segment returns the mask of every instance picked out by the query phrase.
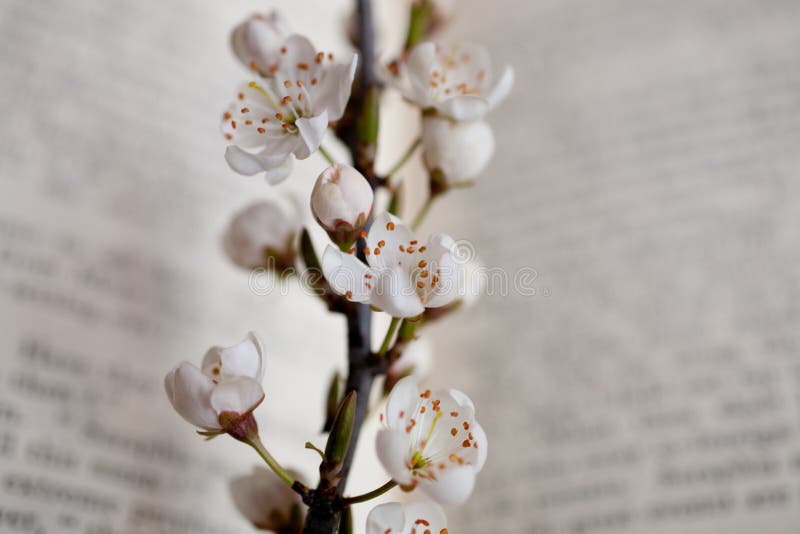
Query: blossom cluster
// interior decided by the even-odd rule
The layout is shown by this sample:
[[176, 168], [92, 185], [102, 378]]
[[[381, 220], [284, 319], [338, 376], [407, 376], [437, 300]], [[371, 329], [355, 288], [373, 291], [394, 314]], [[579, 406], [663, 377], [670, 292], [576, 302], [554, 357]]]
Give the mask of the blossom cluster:
[[[372, 312], [386, 314], [391, 322], [380, 348], [361, 355], [371, 384], [372, 376], [383, 376], [381, 428], [374, 437], [377, 457], [391, 480], [381, 488], [360, 496], [346, 497], [343, 492], [355, 442], [370, 392], [353, 387], [342, 390], [338, 374], [332, 378], [326, 409], [327, 444], [323, 450], [307, 444], [321, 455], [319, 487], [306, 487], [295, 470], [283, 468], [262, 443], [253, 411], [264, 401], [265, 350], [254, 332], [231, 347], [211, 347], [198, 366], [183, 361], [167, 374], [164, 384], [168, 399], [177, 413], [209, 439], [225, 433], [253, 447], [271, 470], [260, 468], [231, 482], [231, 495], [239, 511], [257, 528], [279, 532], [301, 532], [305, 522], [319, 521], [313, 508], [326, 499], [326, 509], [345, 515], [350, 507], [397, 487], [421, 497], [410, 503], [390, 502], [373, 507], [366, 521], [367, 534], [447, 533], [447, 520], [443, 507], [465, 504], [487, 459], [488, 441], [471, 398], [457, 389], [430, 389], [421, 385], [431, 366], [430, 345], [417, 334], [426, 324], [456, 310], [465, 300], [459, 298], [466, 267], [459, 260], [454, 238], [439, 232], [422, 241], [414, 233], [434, 198], [453, 188], [470, 184], [487, 166], [494, 152], [494, 134], [485, 117], [510, 93], [514, 73], [508, 66], [495, 78], [486, 48], [470, 43], [443, 44], [416, 39], [439, 30], [453, 14], [454, 0], [413, 0], [411, 8], [409, 35], [405, 50], [384, 67], [359, 63], [358, 53], [337, 54], [317, 49], [307, 37], [294, 33], [279, 13], [253, 15], [236, 26], [231, 35], [232, 51], [251, 77], [237, 87], [232, 104], [222, 114], [221, 131], [228, 144], [224, 157], [233, 172], [249, 176], [263, 173], [268, 184], [279, 184], [292, 174], [293, 162], [319, 153], [331, 162], [318, 177], [305, 202], [286, 194], [273, 195], [238, 212], [224, 236], [224, 248], [233, 263], [247, 270], [268, 266], [282, 276], [298, 265], [320, 269], [323, 277], [316, 283], [329, 310], [349, 316], [348, 324], [370, 319]], [[408, 155], [418, 147], [429, 177], [428, 203], [410, 225], [398, 215], [402, 197], [394, 175], [405, 159], [383, 176], [374, 171], [376, 135], [363, 125], [376, 124], [380, 99], [370, 99], [369, 76], [356, 81], [359, 69], [381, 71], [387, 90], [394, 89], [421, 112], [422, 128]], [[330, 135], [349, 143], [353, 164], [336, 163], [322, 145]], [[304, 220], [312, 217], [330, 240], [319, 258]]]

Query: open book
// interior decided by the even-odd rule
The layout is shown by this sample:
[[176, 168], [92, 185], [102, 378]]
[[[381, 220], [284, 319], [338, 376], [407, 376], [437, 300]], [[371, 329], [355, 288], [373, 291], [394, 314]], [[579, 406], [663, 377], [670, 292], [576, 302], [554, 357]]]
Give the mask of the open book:
[[[470, 503], [451, 514], [451, 533], [788, 533], [800, 520], [800, 441], [797, 424], [800, 178], [800, 6], [790, 1], [696, 0], [689, 2], [597, 0], [458, 0], [463, 7], [447, 36], [487, 43], [497, 63], [512, 62], [518, 71], [515, 92], [492, 116], [498, 143], [495, 161], [475, 189], [448, 196], [422, 229], [470, 239], [491, 272], [502, 272], [479, 305], [430, 329], [438, 355], [432, 386], [461, 388], [473, 398], [490, 443], [490, 456]], [[244, 179], [227, 169], [217, 121], [242, 73], [226, 49], [228, 29], [263, 3], [9, 1], [0, 6], [0, 301], [2, 353], [0, 400], [0, 533], [67, 534], [238, 534], [252, 531], [231, 504], [226, 481], [259, 463], [251, 450], [224, 437], [205, 444], [170, 408], [162, 389], [163, 374], [178, 360], [198, 361], [209, 345], [236, 343], [249, 329], [258, 332], [267, 350], [266, 400], [256, 414], [273, 455], [312, 478], [317, 458], [301, 447], [307, 439], [319, 444], [324, 384], [344, 359], [343, 323], [295, 285], [265, 291], [225, 260], [219, 239], [234, 210], [273, 193], [259, 178]], [[273, 2], [323, 47], [345, 49], [340, 29], [349, 10], [348, 1]], [[383, 482], [367, 429], [350, 489], [367, 490]], [[323, 163], [313, 158], [300, 164], [286, 187], [306, 194]], [[402, 33], [391, 17], [380, 28]]]

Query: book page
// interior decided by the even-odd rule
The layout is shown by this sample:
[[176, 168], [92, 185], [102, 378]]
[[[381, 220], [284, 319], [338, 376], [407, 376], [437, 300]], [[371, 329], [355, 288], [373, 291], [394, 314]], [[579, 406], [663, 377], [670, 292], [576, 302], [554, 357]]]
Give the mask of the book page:
[[625, 533], [780, 534], [796, 531], [800, 516], [800, 438], [798, 431], [800, 252], [800, 4], [789, 1], [697, 0], [690, 2], [623, 0], [540, 0], [533, 2], [464, 0], [465, 10], [449, 33], [487, 44], [497, 62], [515, 64], [518, 79], [511, 97], [490, 116], [498, 140], [495, 159], [474, 190], [447, 197], [424, 227], [470, 239], [487, 266], [507, 273], [508, 290], [498, 281], [488, 284], [492, 294], [464, 314], [436, 328], [438, 383], [454, 384], [471, 394], [489, 438], [490, 457], [468, 506], [450, 512], [451, 532], [563, 534]]
[[295, 281], [281, 286], [260, 278], [257, 284], [225, 258], [220, 239], [232, 214], [250, 202], [289, 190], [306, 194], [326, 163], [317, 156], [297, 164], [295, 178], [279, 189], [269, 188], [261, 177], [243, 178], [227, 168], [218, 120], [239, 83], [250, 77], [228, 50], [228, 31], [251, 13], [278, 7], [297, 30], [310, 35], [321, 49], [349, 52], [342, 29], [351, 8], [348, 2], [151, 2], [4, 1], [0, 10], [0, 111], [0, 337], [2, 344], [0, 403], [0, 533], [61, 534], [227, 534], [253, 531], [235, 510], [228, 494], [228, 479], [248, 473], [261, 461], [251, 449], [226, 437], [206, 443], [172, 409], [163, 391], [163, 376], [182, 359], [198, 364], [209, 346], [236, 344], [251, 329], [261, 337], [266, 353], [265, 401], [257, 412], [263, 439], [275, 456], [314, 483], [319, 457], [302, 447], [307, 439], [322, 447], [323, 398], [332, 372], [344, 364], [346, 338], [342, 317], [331, 316], [319, 299], [303, 293]]

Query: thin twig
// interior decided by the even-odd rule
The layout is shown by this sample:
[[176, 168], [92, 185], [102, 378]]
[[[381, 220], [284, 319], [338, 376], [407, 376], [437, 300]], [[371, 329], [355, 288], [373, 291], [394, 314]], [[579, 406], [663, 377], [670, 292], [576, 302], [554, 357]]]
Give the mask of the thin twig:
[[392, 177], [395, 174], [410, 160], [414, 153], [421, 143], [421, 138], [417, 138], [407, 149], [404, 153], [400, 160], [390, 169], [386, 175], [387, 179]]
[[344, 502], [349, 505], [368, 501], [382, 495], [397, 486], [397, 484], [394, 480], [390, 480], [378, 488], [366, 493], [360, 495], [349, 497], [344, 499]]

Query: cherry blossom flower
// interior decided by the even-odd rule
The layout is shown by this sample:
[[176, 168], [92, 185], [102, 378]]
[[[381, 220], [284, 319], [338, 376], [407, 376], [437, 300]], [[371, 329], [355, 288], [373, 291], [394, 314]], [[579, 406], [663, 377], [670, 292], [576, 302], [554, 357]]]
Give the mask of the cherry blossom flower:
[[436, 503], [428, 501], [421, 501], [407, 504], [403, 504], [396, 502], [387, 503], [376, 506], [370, 512], [367, 518], [366, 529], [366, 534], [420, 534], [424, 533], [437, 534], [448, 534], [446, 517], [443, 510]]
[[[317, 52], [307, 38], [296, 34], [288, 37], [280, 46], [278, 60], [267, 67], [267, 76], [259, 81], [252, 81], [239, 87], [236, 100], [222, 116], [222, 130], [226, 139], [231, 142], [226, 151], [226, 161], [235, 172], [250, 176], [263, 171], [268, 182], [274, 184], [283, 180], [291, 173], [292, 158], [305, 159], [318, 149], [330, 122], [338, 120], [344, 112], [349, 97], [357, 63], [356, 55], [347, 63], [335, 63], [332, 54]], [[259, 149], [255, 153], [244, 149]]]
[[301, 215], [293, 200], [288, 198], [273, 198], [251, 204], [234, 216], [223, 239], [224, 249], [231, 260], [237, 265], [246, 269], [264, 267], [275, 268], [279, 273], [293, 266], [296, 253], [294, 243], [302, 228]]
[[[231, 480], [229, 486], [232, 499], [238, 511], [256, 527], [261, 530], [268, 530], [276, 532], [300, 532], [303, 524], [294, 524], [302, 521], [302, 501], [298, 493], [289, 488], [284, 482], [273, 473], [263, 467], [255, 467], [251, 474], [238, 477]], [[296, 471], [289, 469], [289, 473], [294, 479], [298, 479], [299, 475]]]
[[455, 390], [420, 391], [415, 380], [409, 377], [401, 380], [394, 387], [388, 399], [385, 414], [380, 417], [387, 427], [378, 432], [376, 443], [377, 454], [382, 464], [394, 481], [406, 489], [419, 488], [434, 500], [443, 505], [462, 504], [471, 495], [477, 473], [483, 468], [487, 454], [487, 438], [482, 428], [475, 419], [475, 410], [472, 401], [462, 392]]
[[452, 237], [442, 234], [433, 235], [426, 245], [417, 241], [408, 227], [396, 217], [386, 212], [376, 217], [366, 237], [366, 245], [363, 249], [367, 265], [357, 258], [355, 248], [345, 253], [329, 245], [322, 258], [322, 271], [334, 291], [352, 301], [366, 303], [397, 318], [416, 317], [426, 309], [444, 306], [457, 297], [460, 272], [452, 254], [456, 244]]
[[277, 64], [280, 60], [280, 48], [283, 42], [291, 33], [288, 24], [280, 13], [276, 11], [264, 14], [255, 14], [237, 25], [231, 33], [231, 47], [234, 53], [244, 66], [266, 76], [268, 72], [269, 66]]
[[427, 111], [437, 113], [458, 121], [473, 121], [483, 116], [507, 96], [513, 84], [514, 76], [511, 67], [507, 66], [496, 83], [492, 84], [492, 66], [487, 50], [483, 46], [466, 43], [446, 45], [424, 42], [411, 49], [406, 60], [390, 67], [389, 81], [408, 99]]
[[424, 118], [421, 140], [423, 160], [429, 171], [441, 171], [448, 183], [474, 179], [484, 171], [490, 161], [495, 149], [495, 140], [491, 127], [483, 120], [464, 122], [454, 121], [446, 117], [432, 115]]
[[352, 166], [341, 164], [336, 164], [323, 171], [318, 178], [311, 194], [311, 209], [317, 221], [329, 234], [335, 242], [348, 244], [353, 242], [358, 231], [364, 228], [372, 212], [374, 193], [365, 177]]
[[226, 431], [222, 418], [232, 419], [250, 414], [265, 398], [261, 383], [264, 374], [262, 346], [252, 331], [244, 340], [233, 346], [226, 348], [215, 346], [208, 350], [199, 368], [187, 362], [181, 363], [165, 376], [165, 389], [172, 406], [187, 422], [208, 432], [214, 433]]

